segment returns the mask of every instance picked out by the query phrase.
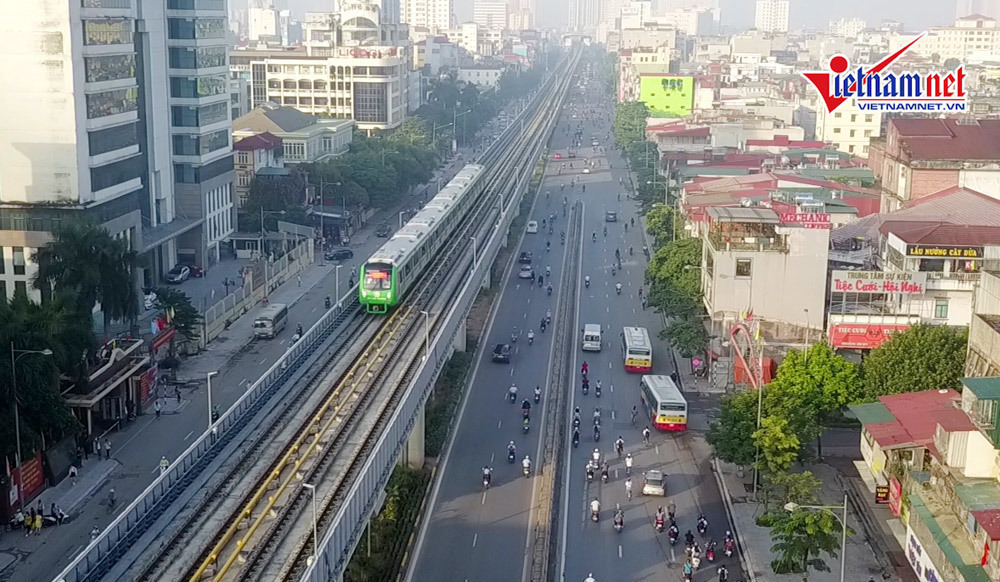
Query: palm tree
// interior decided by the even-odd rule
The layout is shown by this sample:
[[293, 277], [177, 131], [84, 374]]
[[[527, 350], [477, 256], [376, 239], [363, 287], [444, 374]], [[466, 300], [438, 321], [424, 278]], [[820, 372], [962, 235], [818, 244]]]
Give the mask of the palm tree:
[[111, 320], [134, 319], [138, 312], [137, 296], [132, 275], [137, 262], [137, 254], [127, 246], [126, 241], [112, 237], [105, 228], [89, 223], [73, 223], [55, 232], [53, 241], [36, 251], [34, 259], [38, 265], [38, 272], [33, 283], [36, 288], [44, 290], [54, 288], [56, 294], [72, 298], [77, 308], [91, 321], [94, 307], [100, 302], [103, 314], [105, 332]]

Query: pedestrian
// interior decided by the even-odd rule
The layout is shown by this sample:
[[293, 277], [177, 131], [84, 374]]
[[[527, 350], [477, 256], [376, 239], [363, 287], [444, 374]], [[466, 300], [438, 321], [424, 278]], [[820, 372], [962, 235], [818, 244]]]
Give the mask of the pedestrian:
[[630, 476], [625, 479], [625, 488], [626, 494], [628, 499], [631, 500], [632, 496], [632, 481]]
[[35, 513], [34, 520], [34, 525], [35, 535], [40, 535], [42, 529], [43, 523], [43, 517], [42, 512], [38, 511], [40, 512]]
[[44, 509], [43, 503], [41, 499], [39, 497], [36, 504], [36, 509], [37, 513], [42, 514]]
[[84, 460], [89, 460], [89, 454], [87, 438], [85, 434], [80, 440], [81, 444], [80, 448], [82, 452]]
[[631, 415], [631, 424], [633, 424], [634, 426], [638, 413], [637, 407], [635, 404], [632, 408]]
[[160, 475], [166, 473], [169, 466], [169, 462], [165, 456], [162, 456], [159, 464], [160, 470]]
[[671, 521], [673, 521], [675, 517], [676, 507], [675, 503], [671, 500], [668, 504], [668, 515]]
[[99, 461], [101, 454], [101, 443], [99, 437], [93, 439], [90, 443], [93, 449], [93, 452]]
[[25, 537], [27, 537], [31, 534], [34, 524], [34, 515], [35, 511], [32, 507], [26, 515], [25, 513], [24, 519]]
[[650, 443], [650, 430], [648, 426], [647, 426], [643, 429], [642, 433], [644, 444], [648, 446]]
[[301, 275], [297, 275], [297, 286], [300, 287], [301, 287], [302, 280]]
[[175, 393], [177, 404], [181, 404], [181, 391], [180, 393], [179, 387], [175, 386]]
[[73, 485], [77, 485], [76, 484], [78, 472], [77, 466], [71, 465], [69, 469], [69, 476]]
[[156, 419], [159, 419], [161, 415], [161, 410], [162, 408], [159, 400], [156, 400], [154, 406], [155, 413]]
[[104, 443], [104, 444], [106, 459], [110, 459], [110, 455], [112, 446], [109, 438], [105, 438]]

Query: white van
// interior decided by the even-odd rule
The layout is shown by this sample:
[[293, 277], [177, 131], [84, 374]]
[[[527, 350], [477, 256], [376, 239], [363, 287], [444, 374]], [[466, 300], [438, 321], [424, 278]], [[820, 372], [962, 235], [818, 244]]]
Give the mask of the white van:
[[583, 331], [582, 350], [587, 351], [601, 351], [602, 347], [602, 333], [601, 326], [597, 324], [586, 324]]
[[534, 234], [538, 232], [538, 221], [529, 221], [527, 224], [526, 231], [527, 233]]
[[254, 336], [260, 338], [273, 338], [286, 326], [288, 317], [288, 310], [287, 305], [278, 303], [273, 303], [262, 309], [254, 321], [253, 327], [254, 331]]

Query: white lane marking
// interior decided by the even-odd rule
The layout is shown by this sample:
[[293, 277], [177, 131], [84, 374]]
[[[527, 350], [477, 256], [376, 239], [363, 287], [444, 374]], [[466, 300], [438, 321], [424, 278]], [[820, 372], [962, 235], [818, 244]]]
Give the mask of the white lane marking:
[[473, 542], [472, 543], [472, 547], [476, 547], [478, 539], [478, 534], [474, 534]]
[[262, 358], [262, 359], [259, 363], [259, 365], [263, 365], [267, 360], [266, 358]]
[[247, 378], [243, 378], [239, 383], [238, 385], [241, 386], [249, 382]]
[[618, 550], [618, 557], [621, 558], [622, 558], [623, 550], [622, 552], [622, 547], [619, 543]]
[[194, 434], [194, 431], [192, 430], [182, 439], [186, 441], [189, 438]]
[[502, 420], [498, 422], [498, 429], [500, 429], [502, 425]]
[[[485, 505], [486, 495], [487, 492], [485, 491], [484, 490], [481, 501], [481, 505]], [[473, 545], [475, 545], [474, 543]]]
[[610, 386], [610, 390], [613, 394], [614, 392], [614, 386], [612, 383]]
[[284, 345], [286, 340], [285, 339], [281, 339], [279, 343], [280, 345]]
[[614, 410], [612, 410], [611, 413], [611, 419], [614, 420], [616, 415]]
[[670, 550], [671, 562], [676, 563], [676, 556], [673, 545], [672, 547], [671, 545]]
[[654, 445], [655, 454], [658, 456], [659, 454], [659, 447], [658, 445]]
[[491, 455], [490, 464], [492, 465], [494, 461], [495, 457], [495, 453], [494, 453], [492, 454]]

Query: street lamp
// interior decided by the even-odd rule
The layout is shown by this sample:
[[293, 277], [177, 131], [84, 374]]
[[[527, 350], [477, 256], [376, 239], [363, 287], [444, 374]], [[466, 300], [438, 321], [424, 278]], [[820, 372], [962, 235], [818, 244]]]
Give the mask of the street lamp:
[[212, 419], [213, 414], [212, 397], [212, 385], [211, 381], [212, 377], [218, 374], [218, 372], [209, 372], [206, 374], [207, 386], [207, 394], [208, 412], [209, 414], [208, 419], [208, 425], [209, 429], [213, 428], [214, 423]]
[[803, 311], [806, 317], [806, 322], [807, 324], [805, 332], [805, 339], [804, 360], [806, 364], [808, 361], [809, 344], [810, 334], [810, 329], [809, 312], [808, 308], [804, 308]]
[[337, 309], [339, 310], [341, 302], [341, 297], [339, 285], [339, 270], [343, 265], [338, 264], [335, 268], [335, 280], [336, 290], [335, 292], [337, 301], [336, 304]]
[[303, 487], [310, 490], [312, 495], [313, 521], [314, 547], [314, 551], [310, 565], [315, 562], [318, 556], [318, 545], [319, 541], [318, 536], [318, 526], [316, 498], [316, 490], [315, 485], [307, 483], [303, 483]]
[[[325, 266], [325, 257], [324, 253], [325, 249], [325, 234], [324, 221], [325, 205], [324, 186], [328, 184], [335, 186], [341, 186], [342, 182], [328, 182], [320, 181], [320, 219], [321, 241], [320, 266]], [[383, 166], [384, 164], [384, 157], [383, 159]]]
[[[801, 505], [791, 502], [785, 504], [784, 509], [789, 512], [793, 512], [799, 509], [810, 509], [828, 512], [839, 521], [842, 526], [841, 561], [840, 574], [840, 582], [844, 582], [845, 578], [846, 552], [847, 526], [847, 517], [848, 497], [845, 492], [843, 506], [837, 505], [830, 506], [820, 505]], [[842, 517], [837, 515], [834, 510], [842, 510]]]
[[473, 270], [475, 269], [477, 261], [477, 240], [475, 236], [470, 236], [473, 246]]
[[424, 357], [425, 361], [429, 361], [429, 311], [422, 310], [419, 312], [425, 316], [425, 324], [424, 328], [425, 334], [425, 353]]
[[16, 450], [15, 461], [17, 465], [19, 480], [17, 488], [17, 497], [19, 509], [23, 514], [23, 475], [21, 459], [21, 444], [19, 422], [19, 409], [17, 389], [16, 363], [19, 358], [28, 354], [34, 354], [50, 356], [54, 353], [50, 349], [36, 350], [18, 350], [14, 348], [14, 343], [10, 342], [11, 360], [11, 366], [13, 397], [15, 418]]

